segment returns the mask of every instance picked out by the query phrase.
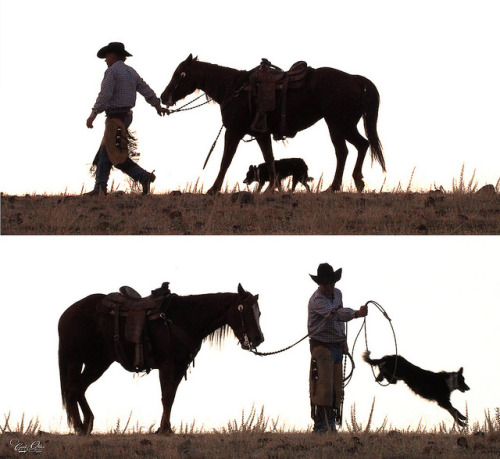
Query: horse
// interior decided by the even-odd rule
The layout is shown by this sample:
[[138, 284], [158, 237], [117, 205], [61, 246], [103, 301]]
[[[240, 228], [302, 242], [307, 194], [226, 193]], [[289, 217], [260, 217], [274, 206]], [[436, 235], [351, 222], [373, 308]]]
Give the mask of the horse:
[[[220, 105], [223, 124], [226, 128], [223, 155], [218, 175], [208, 194], [220, 191], [225, 176], [241, 139], [246, 135], [255, 137], [268, 168], [271, 181], [270, 190], [276, 189], [277, 184], [271, 140], [271, 133], [275, 138], [294, 137], [298, 132], [310, 127], [321, 119], [325, 119], [337, 159], [337, 164], [331, 191], [340, 191], [348, 150], [346, 141], [354, 145], [358, 153], [353, 173], [354, 182], [360, 193], [364, 188], [362, 165], [369, 146], [372, 156], [386, 172], [382, 147], [377, 131], [377, 123], [380, 98], [377, 88], [371, 81], [362, 76], [349, 74], [336, 69], [325, 67], [315, 69], [308, 66], [301, 87], [287, 90], [285, 107], [278, 102], [285, 98], [285, 88], [277, 92], [275, 108], [267, 113], [266, 131], [256, 131], [252, 124], [255, 118], [256, 99], [251, 97], [256, 88], [250, 83], [256, 69], [245, 71], [200, 61], [191, 55], [179, 64], [161, 97], [162, 103], [169, 107], [198, 89], [203, 90], [209, 97]], [[357, 123], [363, 118], [366, 138], [359, 133]], [[283, 133], [283, 118], [286, 118], [286, 129]]]
[[[217, 293], [185, 296], [169, 295], [162, 299], [161, 312], [146, 322], [146, 332], [150, 345], [150, 368], [158, 369], [162, 395], [163, 412], [158, 433], [172, 434], [170, 419], [171, 410], [179, 383], [205, 340], [221, 343], [232, 329], [243, 349], [253, 350], [265, 340], [259, 325], [260, 312], [258, 304], [258, 296], [247, 292], [239, 283], [237, 293]], [[123, 336], [125, 318], [103, 312], [102, 307], [106, 294], [92, 294], [76, 302], [61, 315], [58, 326], [59, 338], [59, 369], [63, 407], [67, 410], [68, 424], [79, 434], [90, 434], [93, 428], [94, 416], [85, 397], [85, 392], [90, 385], [99, 379], [114, 361], [124, 364], [116, 349], [114, 327], [116, 316], [119, 320], [120, 335]], [[134, 352], [133, 344], [124, 342], [122, 348], [129, 362]], [[78, 406], [84, 415], [82, 422]], [[129, 366], [123, 367], [131, 371]]]

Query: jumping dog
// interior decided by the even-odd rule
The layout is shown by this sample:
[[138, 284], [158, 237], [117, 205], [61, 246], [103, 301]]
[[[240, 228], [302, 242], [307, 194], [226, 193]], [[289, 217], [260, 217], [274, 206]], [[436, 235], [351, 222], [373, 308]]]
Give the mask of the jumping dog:
[[416, 394], [428, 400], [437, 402], [439, 406], [447, 410], [452, 416], [460, 427], [464, 427], [467, 422], [467, 418], [451, 405], [450, 398], [451, 393], [457, 389], [464, 392], [470, 389], [465, 382], [463, 374], [463, 367], [456, 372], [448, 372], [442, 371], [437, 373], [419, 368], [400, 356], [392, 355], [387, 355], [379, 359], [370, 359], [370, 351], [365, 351], [362, 356], [363, 360], [373, 366], [377, 366], [380, 371], [375, 381], [382, 382], [385, 378], [389, 384], [396, 384], [400, 379]]

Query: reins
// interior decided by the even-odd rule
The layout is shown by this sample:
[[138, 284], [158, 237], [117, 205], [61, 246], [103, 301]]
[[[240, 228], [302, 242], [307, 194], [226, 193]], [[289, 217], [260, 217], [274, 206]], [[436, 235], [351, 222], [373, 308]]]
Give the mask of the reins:
[[[212, 98], [205, 93], [204, 93], [187, 103], [180, 107], [176, 109], [171, 110], [167, 109], [167, 114], [169, 115], [172, 113], [191, 110], [200, 107], [209, 103], [213, 100]], [[208, 99], [204, 102], [195, 106], [187, 108], [185, 108], [199, 99], [204, 96]]]
[[[204, 93], [197, 97], [191, 101], [176, 109], [171, 110], [167, 109], [167, 115], [178, 112], [191, 110], [205, 105], [214, 100], [214, 99], [207, 95], [209, 94]], [[235, 91], [224, 101], [220, 104], [221, 110], [233, 99], [237, 97], [240, 93], [247, 85], [249, 81], [245, 81], [242, 86]], [[204, 170], [213, 151], [219, 138], [224, 126], [223, 123], [218, 134], [211, 147], [205, 161], [203, 166], [203, 170]], [[193, 107], [185, 108], [199, 99], [204, 96], [208, 97], [206, 101]], [[255, 139], [252, 138], [251, 140], [247, 140], [246, 142], [250, 141]]]

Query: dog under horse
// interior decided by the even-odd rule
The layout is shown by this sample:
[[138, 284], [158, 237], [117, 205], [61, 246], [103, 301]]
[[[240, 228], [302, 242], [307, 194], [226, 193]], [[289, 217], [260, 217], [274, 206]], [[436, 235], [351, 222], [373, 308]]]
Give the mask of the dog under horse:
[[[294, 137], [298, 132], [310, 127], [323, 118], [326, 122], [337, 159], [337, 165], [331, 190], [340, 191], [348, 150], [346, 141], [354, 145], [358, 154], [352, 177], [359, 192], [364, 188], [362, 168], [366, 153], [369, 147], [372, 155], [385, 172], [385, 161], [377, 130], [377, 123], [380, 97], [376, 86], [367, 78], [357, 75], [351, 75], [336, 69], [325, 67], [314, 69], [301, 62], [286, 72], [275, 69], [258, 68], [249, 71], [239, 70], [199, 61], [190, 54], [187, 59], [179, 64], [161, 97], [162, 101], [168, 108], [197, 89], [203, 90], [209, 97], [220, 105], [223, 124], [226, 129], [223, 157], [218, 175], [208, 194], [220, 191], [226, 173], [231, 163], [239, 143], [245, 135], [254, 136], [262, 152], [269, 171], [270, 189], [274, 189], [277, 185], [271, 139], [271, 135], [275, 138]], [[359, 133], [357, 125], [363, 117], [366, 138]]]
[[375, 381], [381, 382], [385, 379], [389, 384], [395, 384], [400, 380], [404, 382], [416, 394], [428, 400], [437, 402], [439, 406], [447, 410], [452, 416], [460, 427], [464, 427], [467, 422], [467, 418], [451, 405], [450, 398], [451, 394], [455, 389], [464, 392], [470, 389], [465, 382], [463, 374], [463, 367], [456, 372], [448, 372], [442, 371], [437, 373], [420, 368], [399, 355], [387, 355], [379, 359], [370, 359], [370, 351], [365, 351], [362, 356], [363, 360], [373, 366], [377, 366], [380, 372]]
[[[313, 178], [308, 176], [308, 168], [304, 160], [300, 158], [288, 158], [275, 161], [275, 169], [278, 182], [292, 175], [292, 192], [294, 192], [296, 187], [299, 182], [310, 192], [310, 188], [308, 182], [313, 180]], [[259, 183], [258, 190], [260, 192], [265, 184], [265, 183], [270, 181], [268, 168], [265, 163], [263, 163], [256, 166], [250, 166], [243, 183], [249, 185], [255, 181]]]

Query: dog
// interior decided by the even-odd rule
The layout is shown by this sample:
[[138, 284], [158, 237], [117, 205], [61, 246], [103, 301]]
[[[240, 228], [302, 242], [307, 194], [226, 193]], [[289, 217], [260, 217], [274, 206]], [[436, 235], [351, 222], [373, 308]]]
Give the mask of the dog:
[[377, 366], [380, 374], [376, 377], [376, 381], [381, 382], [385, 379], [391, 384], [395, 384], [400, 380], [404, 382], [414, 393], [428, 400], [437, 402], [439, 406], [445, 409], [451, 414], [455, 421], [459, 426], [464, 427], [467, 423], [467, 418], [451, 405], [450, 398], [451, 393], [457, 389], [462, 392], [470, 390], [465, 381], [463, 374], [463, 367], [456, 372], [446, 372], [444, 371], [437, 373], [419, 368], [400, 356], [392, 355], [387, 355], [379, 359], [370, 359], [370, 351], [365, 351], [362, 356], [363, 360], [373, 366]]
[[[310, 188], [307, 182], [314, 179], [308, 176], [308, 167], [303, 159], [299, 158], [288, 158], [288, 159], [275, 160], [275, 169], [278, 182], [280, 182], [287, 177], [292, 176], [292, 192], [294, 192], [297, 184], [302, 183], [309, 192]], [[258, 166], [250, 166], [243, 183], [249, 185], [255, 181], [259, 183], [258, 189], [259, 193], [267, 181], [269, 183], [269, 172], [266, 164], [264, 162]]]

